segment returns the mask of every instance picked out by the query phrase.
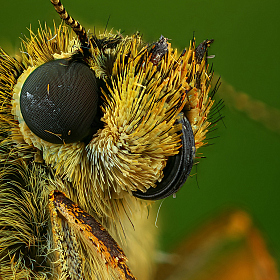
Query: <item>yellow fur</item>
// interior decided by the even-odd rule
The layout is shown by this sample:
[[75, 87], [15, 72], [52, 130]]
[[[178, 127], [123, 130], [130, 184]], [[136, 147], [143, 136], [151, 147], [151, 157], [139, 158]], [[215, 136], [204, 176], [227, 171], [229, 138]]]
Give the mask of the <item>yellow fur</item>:
[[[151, 63], [147, 47], [138, 35], [123, 38], [118, 34], [101, 34], [100, 39], [117, 38], [121, 41], [115, 48], [107, 49], [106, 57], [91, 44], [92, 57], [87, 62], [98, 78], [102, 79], [109, 90], [102, 92], [105, 102], [102, 108], [104, 127], [94, 135], [88, 145], [81, 142], [66, 144], [51, 144], [41, 139], [29, 130], [21, 115], [19, 101], [21, 88], [28, 75], [37, 67], [50, 60], [70, 57], [80, 48], [79, 43], [72, 32], [65, 25], [54, 26], [53, 31], [49, 27], [42, 28], [35, 34], [30, 30], [30, 38], [23, 40], [22, 61], [18, 62], [1, 50], [0, 79], [0, 98], [1, 102], [0, 115], [0, 210], [0, 274], [3, 279], [67, 279], [68, 275], [75, 279], [118, 279], [118, 273], [107, 267], [99, 255], [85, 243], [81, 235], [55, 213], [48, 210], [48, 195], [53, 190], [60, 190], [102, 224], [117, 241], [127, 255], [130, 268], [139, 279], [152, 279], [153, 254], [155, 245], [153, 222], [152, 216], [147, 220], [148, 204], [132, 196], [131, 192], [138, 189], [144, 191], [163, 179], [163, 169], [169, 156], [177, 154], [181, 145], [179, 132], [181, 128], [176, 122], [182, 109], [188, 117], [193, 129], [197, 149], [204, 144], [205, 135], [210, 124], [206, 119], [213, 102], [209, 97], [210, 81], [204, 59], [200, 66], [195, 63], [194, 52], [196, 47], [192, 43], [183, 58], [169, 46], [169, 51], [157, 67]], [[195, 87], [195, 70], [201, 75], [201, 86]], [[81, 278], [74, 278], [75, 273], [80, 273]], [[140, 58], [143, 66], [139, 69]]]

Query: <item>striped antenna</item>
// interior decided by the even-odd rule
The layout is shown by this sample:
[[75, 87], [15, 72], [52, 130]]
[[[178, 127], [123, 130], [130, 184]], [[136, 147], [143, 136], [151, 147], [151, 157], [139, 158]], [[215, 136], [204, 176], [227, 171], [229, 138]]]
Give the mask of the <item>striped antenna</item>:
[[87, 35], [85, 30], [83, 26], [81, 26], [79, 22], [72, 18], [67, 12], [62, 4], [60, 0], [50, 0], [58, 14], [60, 15], [61, 19], [63, 19], [67, 25], [70, 25], [73, 30], [77, 35], [82, 45], [83, 46], [87, 45], [88, 41]]

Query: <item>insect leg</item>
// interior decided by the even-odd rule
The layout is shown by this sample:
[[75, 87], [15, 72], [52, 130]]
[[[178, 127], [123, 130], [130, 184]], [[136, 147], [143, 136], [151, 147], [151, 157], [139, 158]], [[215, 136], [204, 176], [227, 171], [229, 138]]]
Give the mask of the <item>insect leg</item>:
[[[96, 221], [93, 217], [86, 212], [76, 204], [65, 196], [62, 192], [56, 190], [51, 192], [49, 196], [50, 206], [52, 216], [57, 218], [61, 217], [68, 222], [69, 226], [73, 228], [80, 233], [89, 246], [95, 248], [109, 266], [118, 271], [123, 280], [131, 280], [136, 279], [131, 272], [128, 267], [126, 263], [127, 259], [124, 253], [120, 247], [116, 242], [101, 224]], [[53, 221], [53, 229], [55, 230], [57, 226], [54, 218]]]

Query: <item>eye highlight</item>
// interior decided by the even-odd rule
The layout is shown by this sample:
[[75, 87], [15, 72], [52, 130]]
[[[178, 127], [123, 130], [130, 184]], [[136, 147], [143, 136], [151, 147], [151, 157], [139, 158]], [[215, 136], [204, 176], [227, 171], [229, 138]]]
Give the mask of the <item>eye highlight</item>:
[[26, 123], [32, 132], [42, 139], [51, 143], [61, 144], [62, 143], [71, 143], [80, 141], [93, 132], [93, 123], [97, 112], [98, 100], [98, 92], [95, 75], [91, 69], [84, 63], [65, 59], [59, 59], [50, 61], [36, 68], [27, 78], [22, 88], [20, 96], [20, 106], [22, 115]]

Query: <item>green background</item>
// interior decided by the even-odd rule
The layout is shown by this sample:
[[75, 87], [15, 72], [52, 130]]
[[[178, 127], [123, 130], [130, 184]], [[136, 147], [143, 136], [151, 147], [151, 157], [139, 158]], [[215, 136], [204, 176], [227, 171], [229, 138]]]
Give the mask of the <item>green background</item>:
[[[212, 0], [184, 0], [161, 1], [149, 0], [135, 1], [121, 0], [101, 1], [85, 0], [81, 1], [65, 0], [63, 2], [70, 14], [87, 28], [104, 27], [110, 15], [108, 29], [121, 30], [128, 34], [140, 31], [148, 43], [157, 40], [161, 34], [171, 39], [172, 46], [181, 49], [188, 45], [194, 30], [197, 42], [214, 37], [215, 41], [210, 50], [210, 54], [215, 54], [216, 58], [209, 61], [214, 63], [215, 71], [238, 91], [242, 91], [253, 98], [263, 102], [272, 108], [280, 110], [279, 69], [280, 61], [279, 54], [280, 38], [279, 34], [280, 26], [280, 0], [255, 1], [234, 0], [230, 1]], [[202, 150], [207, 158], [202, 160], [192, 173], [198, 173], [197, 177], [190, 178], [175, 199], [169, 198], [165, 200], [159, 213], [159, 222], [162, 228], [160, 238], [162, 250], [170, 250], [198, 225], [214, 214], [229, 208], [240, 208], [250, 212], [255, 223], [261, 230], [274, 257], [280, 262], [280, 189], [279, 178], [280, 140], [279, 119], [274, 120], [274, 125], [278, 125], [278, 130], [270, 129], [258, 122], [251, 119], [246, 113], [238, 111], [231, 104], [227, 104], [223, 112], [225, 126], [219, 122], [219, 129], [212, 135], [220, 137], [211, 141], [215, 144]], [[32, 26], [33, 31], [38, 27], [38, 20], [52, 24], [52, 19], [61, 22], [48, 0], [2, 1], [0, 22], [1, 26], [0, 45], [12, 54], [18, 50], [20, 40], [18, 38], [28, 34], [26, 27]], [[218, 94], [226, 100], [227, 91]]]

